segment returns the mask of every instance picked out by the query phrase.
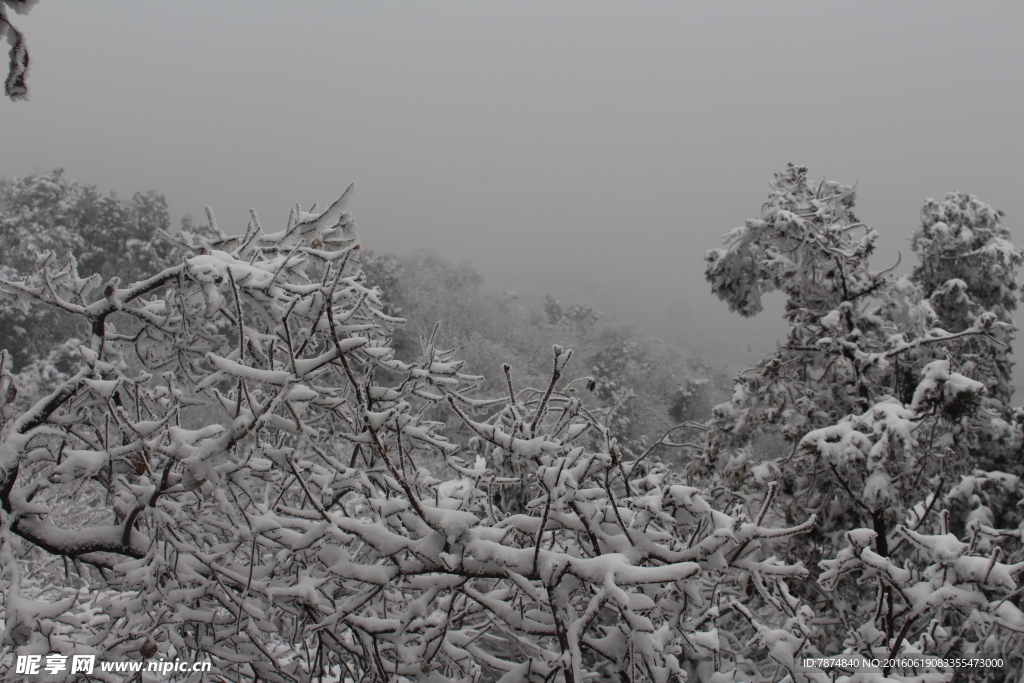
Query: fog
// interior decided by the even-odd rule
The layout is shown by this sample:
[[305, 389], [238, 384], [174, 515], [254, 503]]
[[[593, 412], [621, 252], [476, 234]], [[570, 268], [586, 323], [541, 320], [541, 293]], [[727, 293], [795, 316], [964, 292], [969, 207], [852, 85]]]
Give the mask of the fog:
[[772, 175], [791, 161], [811, 167], [812, 176], [858, 183], [859, 216], [881, 233], [877, 270], [909, 256], [907, 241], [924, 200], [957, 188], [1007, 211], [1006, 222], [1020, 243], [1024, 180], [1023, 3], [680, 3], [532, 2], [328, 3], [96, 1], [82, 4], [44, 0], [28, 16], [13, 18], [26, 35], [32, 59], [29, 102], [0, 101], [0, 175], [22, 175], [63, 166], [70, 177], [125, 195], [152, 188], [166, 195], [175, 219], [213, 207], [224, 230], [241, 232], [253, 207], [267, 226], [283, 224], [291, 205], [326, 206], [352, 181], [358, 186], [352, 206], [366, 248], [403, 253], [429, 248], [454, 261], [470, 260], [484, 274], [489, 289], [514, 290], [529, 304], [548, 292], [565, 302], [586, 301], [619, 321], [731, 364], [752, 360], [782, 333], [778, 304], [750, 322], [728, 313], [703, 280], [703, 252], [720, 244], [721, 234], [758, 213]]

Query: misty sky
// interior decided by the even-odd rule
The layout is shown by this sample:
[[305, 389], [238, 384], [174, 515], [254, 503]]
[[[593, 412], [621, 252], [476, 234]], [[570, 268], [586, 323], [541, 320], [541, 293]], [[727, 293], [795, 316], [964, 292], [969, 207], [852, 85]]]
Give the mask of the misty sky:
[[31, 101], [0, 101], [0, 175], [22, 175], [64, 166], [69, 177], [126, 195], [151, 188], [167, 195], [175, 219], [211, 205], [226, 231], [242, 232], [252, 206], [268, 229], [284, 223], [291, 205], [327, 205], [352, 181], [358, 186], [352, 206], [365, 247], [378, 251], [435, 250], [453, 261], [472, 260], [493, 290], [517, 290], [529, 304], [548, 291], [567, 303], [584, 299], [623, 322], [638, 323], [659, 336], [737, 361], [746, 345], [767, 350], [782, 330], [777, 306], [750, 322], [729, 314], [703, 281], [703, 252], [720, 244], [720, 235], [758, 213], [772, 175], [791, 161], [810, 166], [813, 176], [858, 183], [859, 216], [882, 233], [875, 269], [891, 265], [899, 249], [910, 266], [908, 243], [924, 199], [955, 189], [971, 192], [1007, 212], [1006, 223], [1021, 243], [1024, 212], [1024, 73], [1024, 3], [872, 2], [849, 3], [517, 2], [163, 2], [43, 0], [27, 17], [12, 16], [29, 39]]

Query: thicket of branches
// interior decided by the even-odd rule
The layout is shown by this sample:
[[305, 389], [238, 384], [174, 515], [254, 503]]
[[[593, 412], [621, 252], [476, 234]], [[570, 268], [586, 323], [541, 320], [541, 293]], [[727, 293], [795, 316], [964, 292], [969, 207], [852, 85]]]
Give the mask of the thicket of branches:
[[[1024, 623], [1015, 577], [1024, 567], [1020, 543], [1019, 424], [1009, 405], [1008, 362], [1021, 256], [993, 209], [961, 193], [927, 205], [913, 242], [921, 264], [907, 277], [867, 269], [875, 234], [854, 217], [852, 188], [809, 181], [805, 168], [779, 173], [761, 217], [730, 233], [726, 247], [708, 254], [708, 276], [716, 293], [742, 314], [757, 313], [763, 292], [785, 292], [790, 333], [775, 355], [737, 378], [735, 390], [689, 448], [685, 472], [620, 439], [597, 374], [573, 381], [572, 352], [555, 345], [544, 377], [505, 364], [498, 382], [473, 375], [430, 333], [418, 344], [399, 336], [398, 306], [368, 282], [346, 194], [322, 214], [294, 210], [284, 231], [267, 233], [254, 213], [244, 236], [227, 236], [210, 216], [207, 230], [179, 234], [178, 261], [133, 282], [82, 273], [76, 258], [43, 251], [29, 276], [0, 279], [0, 294], [14, 306], [54, 308], [81, 321], [88, 335], [67, 352], [71, 363], [43, 395], [23, 396], [6, 352], [0, 362], [0, 557], [5, 591], [3, 640], [13, 654], [94, 654], [103, 659], [211, 659], [217, 680], [581, 681], [598, 676], [629, 681], [949, 681], [949, 669], [829, 671], [801, 665], [803, 656], [997, 653], [1011, 666], [981, 674], [1000, 681], [1017, 666]], [[548, 325], [587, 325], [592, 313], [547, 302]], [[612, 353], [591, 355], [585, 370], [625, 362]], [[367, 258], [378, 282], [389, 269]]]
[[[244, 237], [206, 237], [182, 234], [191, 257], [131, 285], [80, 275], [75, 259], [43, 254], [33, 277], [0, 285], [14, 303], [53, 306], [85, 320], [90, 331], [74, 371], [50, 393], [18, 411], [14, 375], [4, 370], [4, 437], [0, 456], [1, 554], [7, 583], [4, 639], [17, 654], [92, 653], [104, 658], [211, 657], [225, 680], [304, 680], [333, 668], [356, 680], [428, 679], [579, 680], [604, 664], [632, 678], [668, 680], [699, 660], [722, 660], [719, 627], [730, 623], [725, 670], [747, 664], [748, 635], [775, 648], [808, 633], [807, 614], [789, 595], [783, 578], [803, 575], [802, 567], [777, 562], [762, 550], [765, 540], [808, 530], [811, 520], [784, 530], [763, 526], [764, 514], [721, 513], [664, 469], [625, 462], [614, 437], [562, 379], [572, 353], [556, 347], [548, 386], [518, 388], [509, 368], [505, 398], [482, 400], [468, 394], [476, 378], [462, 373], [462, 364], [428, 342], [418, 363], [396, 359], [389, 345], [392, 318], [382, 311], [379, 291], [365, 287], [346, 195], [320, 216], [295, 210], [286, 230], [267, 235], [254, 217]], [[460, 448], [424, 415], [442, 405], [475, 434]], [[749, 574], [784, 612], [737, 602], [731, 587]], [[38, 573], [26, 571], [42, 552], [64, 558], [63, 577], [44, 586]], [[67, 515], [69, 501], [85, 501], [90, 515]]]

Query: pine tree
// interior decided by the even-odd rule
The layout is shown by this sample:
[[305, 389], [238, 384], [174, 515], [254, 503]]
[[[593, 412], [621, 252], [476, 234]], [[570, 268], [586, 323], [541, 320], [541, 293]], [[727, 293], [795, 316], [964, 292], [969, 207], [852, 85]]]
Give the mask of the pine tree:
[[[692, 470], [751, 495], [768, 479], [781, 478], [780, 506], [788, 520], [817, 514], [816, 530], [785, 554], [826, 570], [817, 582], [806, 582], [804, 597], [820, 593], [819, 608], [844, 625], [817, 633], [822, 649], [879, 653], [950, 648], [984, 651], [998, 635], [1002, 647], [1020, 612], [1014, 604], [989, 597], [1016, 589], [1011, 576], [1024, 568], [997, 561], [1020, 552], [1020, 531], [995, 529], [996, 520], [1016, 526], [1019, 519], [1012, 504], [1022, 494], [1017, 477], [988, 467], [999, 457], [981, 458], [982, 445], [1006, 453], [1009, 409], [1008, 352], [1014, 328], [1008, 314], [1016, 307], [1016, 271], [1022, 256], [999, 223], [1000, 214], [972, 197], [954, 194], [941, 204], [929, 200], [913, 244], [922, 261], [910, 277], [868, 269], [877, 234], [854, 217], [854, 189], [831, 182], [812, 183], [805, 168], [791, 165], [776, 178], [761, 217], [728, 234], [726, 248], [708, 252], [707, 276], [715, 293], [743, 316], [761, 311], [761, 294], [780, 289], [786, 296], [787, 338], [775, 353], [737, 379], [732, 400], [715, 408], [706, 452]], [[774, 434], [783, 438], [787, 448], [765, 453]], [[839, 581], [852, 571], [861, 583]]]

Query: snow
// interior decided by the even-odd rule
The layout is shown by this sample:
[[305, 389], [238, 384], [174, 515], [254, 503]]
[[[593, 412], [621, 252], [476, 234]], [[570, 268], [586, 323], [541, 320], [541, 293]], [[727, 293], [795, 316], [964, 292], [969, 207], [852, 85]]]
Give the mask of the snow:
[[109, 380], [85, 379], [83, 383], [87, 386], [99, 396], [105, 399], [110, 399], [121, 383], [117, 380]]
[[879, 469], [871, 474], [865, 483], [863, 493], [863, 501], [873, 508], [878, 508], [890, 503], [894, 500], [895, 495], [892, 489], [890, 476], [883, 470]]
[[265, 370], [248, 366], [219, 356], [211, 352], [206, 355], [211, 364], [221, 372], [246, 380], [280, 386], [286, 386], [294, 377], [288, 371], [277, 371]]
[[840, 324], [840, 314], [838, 310], [832, 310], [820, 319], [820, 325], [825, 328], [830, 329], [838, 328]]
[[917, 410], [923, 409], [927, 401], [943, 400], [947, 402], [963, 392], [983, 393], [986, 389], [982, 383], [968, 378], [955, 372], [950, 372], [950, 364], [948, 360], [939, 360], [928, 363], [922, 372], [923, 376], [915, 391], [911, 405], [912, 409]]
[[[796, 166], [778, 179], [761, 219], [749, 221], [708, 257], [708, 275], [717, 294], [745, 316], [758, 312], [765, 292], [783, 289], [796, 304], [787, 310], [795, 332], [775, 360], [742, 377], [678, 469], [649, 458], [634, 477], [636, 452], [615, 436], [604, 417], [558, 383], [540, 413], [540, 391], [520, 390], [518, 402], [476, 397], [463, 361], [430, 346], [419, 361], [394, 357], [392, 320], [363, 278], [347, 194], [323, 213], [294, 209], [284, 231], [265, 233], [255, 215], [246, 236], [188, 236], [193, 250], [185, 262], [163, 272], [144, 297], [115, 283], [100, 300], [72, 304], [71, 313], [127, 311], [145, 328], [136, 340], [106, 330], [80, 349], [74, 375], [11, 421], [0, 442], [0, 488], [11, 509], [0, 517], [0, 559], [8, 589], [5, 638], [24, 638], [24, 648], [78, 642], [136, 657], [145, 633], [164, 658], [198, 649], [237, 678], [304, 680], [313, 674], [307, 644], [337, 665], [335, 679], [376, 676], [378, 664], [397, 680], [457, 681], [595, 679], [590, 660], [640, 679], [826, 681], [824, 672], [800, 670], [799, 660], [823, 647], [874, 654], [892, 647], [889, 631], [910, 622], [901, 652], [934, 651], [981, 632], [1003, 640], [1024, 630], [1024, 616], [1015, 604], [1019, 529], [994, 529], [999, 498], [1018, 493], [1019, 479], [1005, 472], [965, 471], [960, 433], [937, 422], [936, 408], [985, 390], [971, 366], [926, 355], [951, 337], [915, 280], [870, 274], [862, 264], [876, 237], [851, 219], [848, 187], [810, 182]], [[52, 601], [23, 592], [13, 533], [74, 560], [69, 583], [87, 582], [89, 562], [104, 567], [102, 590], [90, 585], [79, 596], [54, 588]], [[856, 297], [841, 299], [813, 266], [823, 253], [843, 262]], [[57, 292], [100, 285], [48, 256], [39, 265], [59, 278]], [[909, 405], [896, 398], [892, 372], [897, 364], [922, 378]], [[948, 223], [935, 237], [977, 241], [982, 229]], [[971, 297], [972, 280], [947, 277], [946, 295]], [[1015, 426], [986, 415], [1007, 443], [1018, 443]], [[1002, 323], [980, 311], [969, 335]], [[822, 557], [817, 584], [799, 558]], [[788, 446], [773, 455], [770, 436], [777, 427]], [[133, 374], [139, 360], [161, 366], [154, 374]], [[838, 680], [883, 680], [878, 672], [859, 672]], [[23, 284], [16, 297], [51, 296]], [[554, 367], [561, 371], [570, 354], [557, 349]], [[813, 532], [811, 545], [787, 539]]]
[[229, 274], [240, 287], [265, 289], [273, 282], [275, 273], [284, 265], [286, 256], [253, 264], [237, 259], [230, 254], [219, 250], [210, 250], [209, 254], [201, 254], [189, 258], [190, 272], [201, 282], [208, 284], [219, 284], [228, 280]]
[[83, 477], [91, 477], [108, 464], [109, 456], [106, 451], [100, 451], [65, 449], [63, 461], [53, 469], [53, 474], [62, 479], [66, 477], [78, 478]]

